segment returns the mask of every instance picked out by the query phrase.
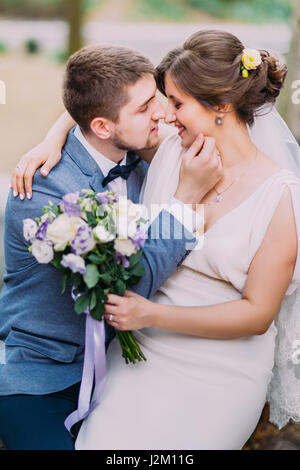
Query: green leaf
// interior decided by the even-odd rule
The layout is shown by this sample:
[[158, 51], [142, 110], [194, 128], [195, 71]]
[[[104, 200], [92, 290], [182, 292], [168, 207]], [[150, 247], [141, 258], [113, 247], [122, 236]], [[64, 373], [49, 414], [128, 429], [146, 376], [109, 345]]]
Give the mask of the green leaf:
[[126, 286], [124, 282], [119, 279], [115, 284], [115, 291], [116, 295], [123, 296], [125, 294]]
[[65, 293], [68, 276], [68, 274], [66, 271], [62, 276], [62, 289], [61, 294], [64, 294]]
[[128, 287], [136, 285], [140, 280], [141, 279], [134, 276], [133, 276], [127, 281], [127, 285]]
[[97, 302], [99, 299], [103, 299], [104, 301], [105, 297], [104, 290], [102, 288], [100, 284], [99, 286], [99, 282], [98, 284], [95, 288], [97, 297]]
[[95, 226], [97, 223], [96, 219], [93, 213], [87, 211], [86, 213], [87, 221], [89, 225]]
[[112, 281], [112, 276], [108, 273], [104, 273], [99, 275], [99, 279], [101, 280], [106, 284], [110, 284]]
[[135, 254], [131, 255], [129, 259], [130, 264], [130, 268], [135, 266], [138, 262], [140, 259], [142, 255], [142, 251], [141, 250]]
[[70, 277], [70, 281], [72, 285], [72, 286], [76, 287], [80, 286], [82, 278], [81, 279], [81, 274], [77, 273], [71, 273]]
[[90, 264], [86, 266], [86, 271], [84, 275], [83, 276], [85, 283], [89, 289], [93, 288], [97, 283], [98, 281], [99, 275], [98, 271], [97, 266], [93, 265], [94, 264]]
[[51, 263], [57, 269], [61, 271], [65, 271], [65, 268], [61, 265], [62, 253], [56, 253]]
[[87, 259], [93, 263], [98, 265], [102, 263], [103, 261], [103, 257], [101, 257], [98, 255], [94, 253], [90, 253], [87, 258]]
[[129, 272], [133, 275], [138, 277], [142, 277], [144, 275], [145, 269], [144, 271], [144, 266], [140, 263], [138, 264], [136, 264], [132, 270]]
[[76, 300], [74, 305], [75, 311], [78, 314], [80, 314], [84, 312], [89, 305], [90, 301], [90, 295], [89, 293], [81, 295], [77, 300]]
[[97, 299], [97, 301], [96, 305], [94, 309], [90, 311], [92, 317], [96, 320], [101, 321], [104, 313], [105, 313], [105, 310], [104, 303], [100, 301], [102, 300]]
[[89, 306], [91, 312], [95, 307], [97, 303], [97, 297], [95, 289], [93, 289], [90, 300], [90, 303]]

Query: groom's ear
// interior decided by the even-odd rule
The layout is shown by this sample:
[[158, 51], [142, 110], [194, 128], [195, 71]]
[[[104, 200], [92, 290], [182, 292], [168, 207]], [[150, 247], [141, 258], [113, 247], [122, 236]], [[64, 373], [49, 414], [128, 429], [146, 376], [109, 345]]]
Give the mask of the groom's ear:
[[90, 126], [91, 131], [99, 138], [105, 140], [109, 139], [111, 137], [112, 133], [112, 122], [105, 118], [97, 117], [91, 121]]

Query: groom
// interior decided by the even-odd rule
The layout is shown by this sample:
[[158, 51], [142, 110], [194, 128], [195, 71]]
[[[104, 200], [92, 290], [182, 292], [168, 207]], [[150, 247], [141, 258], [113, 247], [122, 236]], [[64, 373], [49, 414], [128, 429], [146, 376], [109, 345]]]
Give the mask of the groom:
[[[76, 409], [82, 371], [84, 352], [85, 318], [75, 314], [70, 288], [61, 296], [61, 275], [53, 266], [38, 264], [28, 251], [28, 246], [23, 236], [22, 219], [40, 216], [43, 207], [50, 200], [56, 205], [65, 193], [78, 191], [89, 187], [98, 192], [110, 189], [137, 202], [148, 165], [136, 156], [144, 148], [144, 158], [150, 161], [159, 144], [158, 123], [164, 116], [163, 108], [157, 100], [153, 65], [139, 53], [122, 47], [90, 46], [79, 51], [70, 58], [66, 69], [63, 89], [64, 105], [78, 125], [71, 130], [63, 150], [62, 159], [45, 181], [37, 172], [34, 179], [32, 201], [21, 201], [10, 194], [7, 201], [5, 221], [5, 260], [7, 273], [4, 278], [5, 285], [0, 295], [0, 339], [5, 340], [6, 363], [0, 366], [0, 436], [9, 449], [73, 449], [73, 441], [63, 425], [66, 417]], [[190, 220], [181, 221], [164, 209], [150, 226], [142, 260], [146, 274], [133, 290], [149, 298], [169, 277], [196, 243], [197, 219], [190, 208]], [[204, 171], [197, 171], [189, 163], [200, 150], [200, 140], [188, 151], [184, 171], [179, 181], [175, 196], [178, 203], [196, 204], [216, 182], [216, 177]], [[114, 334], [110, 327], [106, 331], [106, 348]], [[164, 237], [163, 228], [166, 223], [171, 227], [168, 239]], [[201, 153], [213, 152], [214, 148], [204, 148]], [[199, 155], [199, 170], [203, 164]]]

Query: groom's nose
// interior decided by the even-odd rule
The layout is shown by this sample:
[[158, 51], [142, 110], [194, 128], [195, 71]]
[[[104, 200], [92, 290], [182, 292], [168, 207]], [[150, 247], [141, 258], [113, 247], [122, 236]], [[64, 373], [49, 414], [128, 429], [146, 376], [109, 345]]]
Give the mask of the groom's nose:
[[157, 121], [165, 118], [165, 112], [163, 106], [157, 98], [155, 104], [155, 108], [153, 111], [152, 115], [152, 119], [153, 121]]

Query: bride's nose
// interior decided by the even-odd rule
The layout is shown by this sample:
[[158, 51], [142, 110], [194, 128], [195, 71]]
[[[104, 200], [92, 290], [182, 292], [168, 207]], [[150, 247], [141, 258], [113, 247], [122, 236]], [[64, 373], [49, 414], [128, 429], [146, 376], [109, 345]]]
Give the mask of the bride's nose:
[[167, 105], [167, 107], [165, 113], [165, 122], [166, 124], [170, 124], [176, 121], [176, 114], [175, 116], [174, 111], [170, 105]]
[[152, 118], [154, 121], [158, 121], [158, 120], [166, 118], [165, 117], [165, 111], [163, 106], [156, 98], [155, 108], [152, 114]]

